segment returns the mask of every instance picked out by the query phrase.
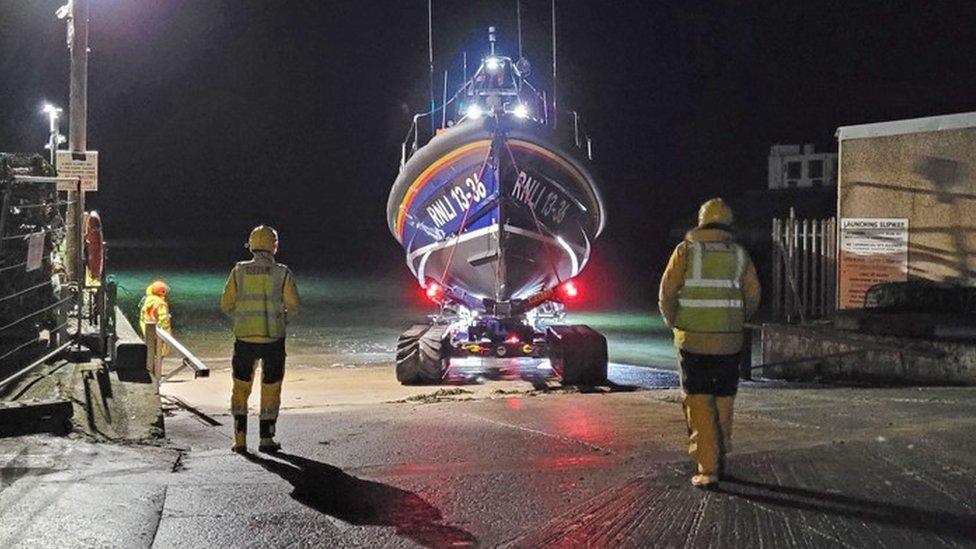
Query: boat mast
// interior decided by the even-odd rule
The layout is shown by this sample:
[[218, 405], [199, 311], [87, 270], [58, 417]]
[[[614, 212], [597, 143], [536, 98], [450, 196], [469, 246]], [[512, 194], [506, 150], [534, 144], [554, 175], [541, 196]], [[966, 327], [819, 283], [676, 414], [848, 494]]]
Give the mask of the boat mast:
[[436, 130], [436, 120], [434, 116], [435, 105], [434, 88], [434, 73], [433, 50], [432, 25], [432, 0], [428, 0], [428, 42], [429, 64], [429, 87], [431, 128], [432, 136]]
[[518, 45], [518, 57], [520, 61], [523, 57], [522, 26], [521, 17], [520, 0], [516, 0], [517, 16], [517, 23]]

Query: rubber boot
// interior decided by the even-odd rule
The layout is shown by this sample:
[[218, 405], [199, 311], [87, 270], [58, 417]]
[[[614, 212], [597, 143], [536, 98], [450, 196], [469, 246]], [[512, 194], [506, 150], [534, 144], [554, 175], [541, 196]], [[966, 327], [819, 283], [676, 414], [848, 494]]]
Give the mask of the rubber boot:
[[721, 396], [715, 398], [715, 402], [720, 432], [721, 448], [718, 473], [719, 477], [725, 476], [727, 469], [727, 456], [732, 450], [733, 417], [734, 403], [734, 397], [725, 397]]
[[689, 452], [697, 466], [697, 474], [692, 477], [691, 481], [694, 486], [702, 488], [712, 488], [718, 481], [718, 473], [720, 453], [720, 434], [714, 395], [694, 394], [685, 396], [684, 403], [684, 408], [690, 433], [689, 442]]
[[280, 444], [274, 440], [276, 421], [279, 413], [282, 382], [279, 381], [275, 383], [262, 383], [261, 390], [260, 427], [260, 439], [259, 451], [271, 453], [280, 450]]
[[234, 418], [235, 428], [235, 442], [232, 451], [239, 453], [243, 453], [247, 451], [246, 440], [248, 401], [252, 386], [252, 382], [233, 378], [233, 382], [231, 400], [231, 412]]
[[234, 445], [231, 450], [238, 453], [246, 453], [247, 451], [246, 441], [247, 421], [247, 416], [246, 415], [234, 415]]
[[259, 424], [260, 438], [259, 447], [259, 451], [265, 453], [274, 453], [280, 451], [281, 445], [273, 439], [275, 434], [276, 420], [266, 420], [262, 419]]

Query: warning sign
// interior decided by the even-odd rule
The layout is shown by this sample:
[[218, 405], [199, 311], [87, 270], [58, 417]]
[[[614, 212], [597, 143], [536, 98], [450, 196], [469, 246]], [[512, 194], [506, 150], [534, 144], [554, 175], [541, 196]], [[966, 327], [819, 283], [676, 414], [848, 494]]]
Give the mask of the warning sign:
[[[62, 150], [58, 150], [56, 160], [58, 176], [64, 178], [81, 178], [81, 190], [87, 192], [98, 190], [98, 151], [77, 152]], [[77, 190], [77, 184], [73, 182], [58, 182], [58, 190], [65, 191]]]
[[839, 305], [841, 309], [863, 308], [867, 290], [876, 284], [888, 282], [902, 282], [907, 280], [908, 252], [908, 219], [872, 218], [848, 218], [841, 220], [840, 233], [840, 242]]

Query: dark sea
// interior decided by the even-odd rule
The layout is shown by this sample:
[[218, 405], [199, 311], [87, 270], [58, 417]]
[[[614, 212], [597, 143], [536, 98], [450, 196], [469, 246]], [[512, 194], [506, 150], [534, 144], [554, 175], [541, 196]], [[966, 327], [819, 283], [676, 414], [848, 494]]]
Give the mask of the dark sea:
[[[302, 313], [288, 325], [288, 350], [290, 361], [319, 366], [357, 366], [392, 362], [398, 335], [412, 324], [423, 322], [434, 310], [404, 266], [396, 266], [388, 272], [361, 274], [346, 271], [330, 272], [320, 266], [307, 268], [293, 258], [285, 258], [296, 277], [302, 302]], [[246, 259], [248, 255], [242, 248], [202, 244], [162, 243], [144, 244], [125, 242], [111, 243], [108, 272], [116, 277], [119, 287], [119, 304], [134, 325], [138, 318], [138, 303], [147, 285], [158, 277], [170, 286], [170, 302], [175, 336], [199, 357], [209, 359], [230, 357], [232, 347], [231, 322], [219, 310], [219, 298], [234, 261]], [[611, 362], [674, 369], [675, 357], [670, 331], [651, 307], [602, 309], [591, 304], [584, 310], [575, 310], [570, 306], [564, 323], [587, 324], [607, 335]]]

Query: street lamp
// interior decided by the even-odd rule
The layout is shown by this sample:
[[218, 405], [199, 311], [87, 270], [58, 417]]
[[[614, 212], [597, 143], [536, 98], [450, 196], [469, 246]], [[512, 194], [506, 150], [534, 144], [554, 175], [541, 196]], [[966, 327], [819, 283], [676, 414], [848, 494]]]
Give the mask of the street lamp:
[[49, 103], [45, 103], [41, 111], [48, 116], [49, 126], [49, 138], [48, 142], [44, 147], [50, 151], [50, 162], [53, 167], [56, 161], [56, 151], [61, 144], [65, 143], [66, 139], [60, 132], [59, 123], [59, 116], [62, 111], [62, 109]]

